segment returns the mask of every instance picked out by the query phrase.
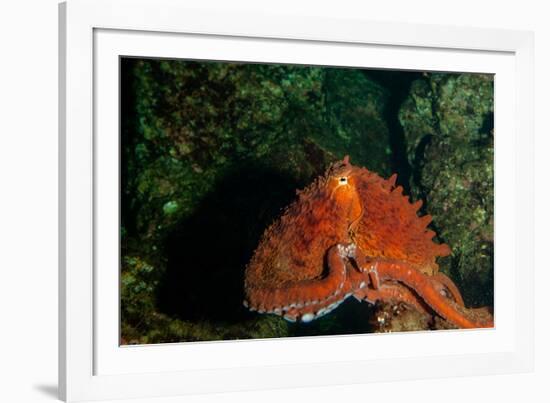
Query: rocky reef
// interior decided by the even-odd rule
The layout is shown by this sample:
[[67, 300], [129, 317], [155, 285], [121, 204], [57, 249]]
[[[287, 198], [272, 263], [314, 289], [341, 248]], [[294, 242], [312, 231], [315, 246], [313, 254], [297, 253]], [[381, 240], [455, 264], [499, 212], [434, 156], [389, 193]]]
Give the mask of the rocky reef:
[[[263, 231], [295, 197], [295, 191], [309, 183], [333, 161], [349, 153], [352, 161], [386, 177], [397, 171], [400, 183], [417, 199], [425, 200], [424, 209], [434, 216], [433, 227], [454, 252], [439, 264], [457, 283], [469, 305], [492, 305], [492, 246], [493, 185], [492, 76], [470, 74], [428, 74], [298, 66], [159, 60], [122, 58], [121, 65], [122, 88], [121, 273], [122, 343], [152, 343], [387, 331], [371, 321], [373, 307], [350, 300], [333, 313], [306, 326], [290, 324], [276, 316], [252, 314], [242, 306], [244, 269]], [[425, 319], [414, 321], [407, 313], [408, 323], [396, 325], [395, 329], [412, 330], [427, 327]]]
[[494, 177], [493, 116], [493, 79], [492, 75], [470, 74], [431, 74], [412, 83], [410, 93], [399, 112], [399, 119], [404, 130], [409, 162], [412, 166], [411, 191], [414, 198], [426, 200], [425, 206], [434, 218], [433, 225], [440, 238], [452, 248], [452, 257], [441, 261], [442, 270], [452, 277], [462, 292], [467, 306], [493, 305], [493, 220], [494, 202], [493, 181]]

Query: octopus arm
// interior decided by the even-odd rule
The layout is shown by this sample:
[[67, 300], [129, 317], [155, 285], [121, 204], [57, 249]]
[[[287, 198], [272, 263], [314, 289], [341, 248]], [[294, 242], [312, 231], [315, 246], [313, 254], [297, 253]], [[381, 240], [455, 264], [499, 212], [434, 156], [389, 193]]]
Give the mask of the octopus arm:
[[469, 310], [461, 306], [457, 303], [445, 297], [435, 285], [431, 277], [426, 275], [413, 267], [402, 262], [382, 261], [376, 261], [375, 264], [380, 279], [397, 281], [413, 289], [423, 300], [428, 305], [440, 316], [452, 323], [461, 328], [474, 328], [493, 327], [493, 320], [482, 322], [477, 320], [473, 310]]
[[253, 310], [270, 313], [278, 313], [282, 314], [293, 309], [298, 311], [309, 306], [313, 307], [324, 304], [324, 302], [336, 299], [344, 293], [344, 286], [346, 282], [346, 276], [347, 270], [346, 263], [346, 259], [354, 256], [355, 250], [355, 245], [344, 246], [339, 244], [328, 249], [327, 258], [328, 273], [322, 278], [293, 282], [276, 287], [265, 287], [256, 288], [251, 286], [246, 288], [247, 305]]

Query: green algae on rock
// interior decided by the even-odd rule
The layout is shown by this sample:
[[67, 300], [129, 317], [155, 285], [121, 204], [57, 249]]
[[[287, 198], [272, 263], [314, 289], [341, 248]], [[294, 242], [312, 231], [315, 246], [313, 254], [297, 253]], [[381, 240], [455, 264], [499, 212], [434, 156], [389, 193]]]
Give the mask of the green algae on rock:
[[[383, 88], [355, 69], [332, 69], [302, 66], [126, 59], [122, 61], [133, 94], [128, 100], [126, 123], [123, 127], [124, 156], [127, 167], [126, 193], [135, 217], [138, 235], [148, 238], [156, 238], [158, 226], [165, 229], [192, 213], [198, 201], [212, 189], [213, 184], [236, 166], [257, 162], [293, 177], [296, 182], [303, 185], [322, 172], [329, 163], [349, 153], [355, 161], [383, 174], [390, 174], [387, 152], [389, 148], [388, 130], [382, 115], [387, 95]], [[165, 214], [164, 207], [169, 201], [181, 207], [172, 214]]]
[[493, 76], [480, 74], [441, 74], [433, 73], [412, 83], [410, 94], [400, 109], [399, 118], [404, 130], [409, 160], [412, 167], [411, 189], [413, 197], [423, 199], [433, 217], [433, 224], [441, 239], [451, 247], [453, 257], [441, 260], [442, 270], [450, 275], [457, 283], [468, 306], [492, 305], [493, 301], [493, 160], [494, 156], [493, 141]]
[[288, 335], [287, 324], [284, 320], [276, 317], [250, 317], [238, 323], [228, 323], [205, 320], [199, 321], [184, 320], [172, 317], [158, 311], [155, 299], [155, 290], [159, 282], [159, 278], [156, 268], [138, 257], [132, 257], [126, 256], [123, 261], [121, 273], [121, 314], [122, 340], [123, 344], [144, 344], [189, 341], [218, 340], [230, 340], [244, 338], [254, 338], [283, 337]]
[[[122, 207], [123, 305], [136, 305], [123, 312], [122, 334], [125, 341], [143, 343], [290, 336], [288, 328], [276, 318], [251, 316], [242, 308], [241, 281], [243, 269], [262, 231], [294, 197], [295, 189], [300, 188], [324, 171], [331, 162], [349, 153], [358, 162], [386, 175], [390, 174], [389, 135], [383, 114], [388, 91], [356, 69], [336, 69], [306, 66], [203, 62], [175, 60], [129, 59], [122, 59]], [[154, 267], [154, 274], [147, 274], [137, 267]]]

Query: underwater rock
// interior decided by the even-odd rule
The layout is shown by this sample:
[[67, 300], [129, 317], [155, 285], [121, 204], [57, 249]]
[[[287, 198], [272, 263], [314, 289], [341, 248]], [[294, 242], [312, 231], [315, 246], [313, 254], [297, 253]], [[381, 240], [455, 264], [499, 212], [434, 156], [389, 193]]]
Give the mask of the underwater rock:
[[480, 74], [427, 74], [424, 78], [414, 81], [408, 97], [399, 111], [399, 119], [403, 128], [407, 146], [408, 159], [412, 169], [410, 184], [413, 198], [423, 198], [433, 218], [433, 225], [441, 240], [452, 248], [452, 258], [441, 259], [440, 266], [457, 284], [462, 293], [467, 306], [493, 305], [493, 156], [493, 76]]
[[349, 155], [351, 160], [358, 165], [365, 166], [383, 176], [388, 176], [392, 173], [390, 165], [391, 149], [388, 127], [384, 113], [388, 103], [389, 91], [384, 87], [366, 75], [363, 71], [350, 69], [327, 69], [324, 73], [323, 90], [326, 109], [326, 129], [312, 132], [312, 137], [324, 148], [330, 151], [332, 155], [340, 156]]
[[[376, 304], [374, 312], [370, 320], [374, 333], [385, 333], [409, 331], [418, 331], [431, 329], [432, 315], [415, 309], [405, 303], [395, 303], [384, 302]], [[443, 320], [442, 320], [443, 323], [449, 323]]]
[[[277, 318], [250, 318], [241, 305], [243, 270], [262, 232], [295, 195], [295, 191], [323, 172], [330, 163], [348, 154], [358, 163], [386, 175], [390, 174], [390, 150], [387, 126], [383, 116], [388, 91], [356, 69], [327, 69], [307, 66], [246, 64], [138, 59], [122, 59], [122, 192], [121, 209], [123, 233], [122, 246], [123, 259], [134, 256], [153, 263], [155, 276], [147, 280], [143, 290], [137, 293], [133, 283], [122, 282], [123, 305], [138, 302], [134, 312], [124, 312], [122, 330], [125, 341], [149, 342], [274, 337], [288, 335], [288, 326]], [[221, 317], [225, 314], [229, 317], [222, 327]]]
[[288, 337], [288, 325], [284, 320], [274, 317], [263, 317], [236, 324], [217, 323], [209, 321], [187, 321], [172, 317], [155, 311], [149, 317], [149, 326], [145, 327], [141, 324], [135, 326], [129, 322], [122, 322], [122, 344], [148, 344], [178, 342], [209, 341], [270, 338]]
[[121, 286], [121, 323], [138, 323], [144, 319], [146, 320], [154, 310], [155, 305], [153, 292], [158, 284], [158, 273], [153, 266], [143, 259], [137, 256], [126, 256], [122, 259], [120, 284]]
[[121, 338], [123, 344], [144, 344], [187, 341], [228, 340], [248, 338], [284, 337], [288, 335], [288, 324], [281, 318], [270, 316], [253, 317], [249, 315], [239, 322], [228, 322], [204, 319], [200, 320], [184, 320], [167, 315], [158, 311], [155, 293], [159, 283], [159, 274], [157, 269], [139, 256], [126, 256], [123, 260], [121, 271]]
[[122, 62], [126, 77], [126, 94], [123, 130], [123, 182], [126, 186], [122, 204], [129, 213], [123, 218], [134, 221], [125, 223], [130, 233], [145, 240], [157, 239], [176, 223], [193, 213], [201, 199], [214, 189], [215, 183], [235, 169], [252, 169], [259, 165], [287, 176], [298, 188], [323, 172], [330, 162], [350, 153], [354, 161], [384, 175], [390, 175], [388, 129], [383, 116], [388, 91], [356, 69], [327, 69], [303, 66], [265, 65], [179, 61], [126, 59]]

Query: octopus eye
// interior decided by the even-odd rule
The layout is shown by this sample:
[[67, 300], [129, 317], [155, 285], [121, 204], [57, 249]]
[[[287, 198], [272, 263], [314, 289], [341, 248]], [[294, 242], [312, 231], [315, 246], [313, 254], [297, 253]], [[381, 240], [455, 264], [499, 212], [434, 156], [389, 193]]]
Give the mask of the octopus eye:
[[346, 178], [348, 177], [340, 177], [339, 179], [339, 183], [342, 185], [347, 184], [348, 179]]

